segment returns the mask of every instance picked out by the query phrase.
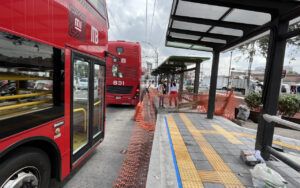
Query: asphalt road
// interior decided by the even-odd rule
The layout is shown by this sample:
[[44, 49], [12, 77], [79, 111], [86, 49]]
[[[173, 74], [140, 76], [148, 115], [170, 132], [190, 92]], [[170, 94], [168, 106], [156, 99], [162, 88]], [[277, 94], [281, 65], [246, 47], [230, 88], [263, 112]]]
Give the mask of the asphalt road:
[[72, 174], [68, 181], [67, 180], [62, 188], [96, 188], [94, 187], [103, 188], [108, 188], [112, 187], [114, 181], [117, 177], [125, 155], [121, 152], [127, 149], [133, 126], [134, 128], [134, 121], [132, 120], [134, 113], [134, 107], [113, 106], [109, 106], [106, 110], [106, 133], [104, 141], [101, 143], [93, 154], [82, 167]]

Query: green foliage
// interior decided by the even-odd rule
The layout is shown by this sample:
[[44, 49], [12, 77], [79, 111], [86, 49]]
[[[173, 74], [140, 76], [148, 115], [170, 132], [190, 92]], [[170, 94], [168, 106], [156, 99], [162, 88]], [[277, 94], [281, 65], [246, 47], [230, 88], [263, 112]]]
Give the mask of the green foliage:
[[278, 108], [280, 112], [283, 116], [293, 117], [298, 111], [299, 113], [300, 107], [300, 99], [297, 95], [293, 95], [287, 94], [288, 95], [284, 95], [280, 96], [279, 101]]
[[191, 93], [194, 91], [194, 87], [192, 86], [186, 86], [186, 90]]
[[262, 99], [262, 95], [259, 93], [251, 92], [253, 93], [249, 93], [245, 98], [246, 99], [244, 99], [247, 105], [250, 109], [256, 111], [254, 110], [258, 110], [258, 109], [262, 103], [261, 104]]
[[[257, 55], [261, 55], [266, 58], [268, 53], [269, 41], [269, 35], [266, 35], [254, 41], [244, 44], [237, 49], [238, 51], [242, 53], [243, 57], [248, 60], [253, 56]], [[295, 56], [296, 58], [300, 48], [300, 35], [296, 36], [287, 40], [287, 48], [290, 49], [286, 52], [286, 56], [290, 58], [289, 62], [295, 61]], [[297, 23], [289, 26], [289, 30], [292, 31], [296, 30], [300, 28], [300, 22]], [[241, 57], [237, 58], [240, 59]]]

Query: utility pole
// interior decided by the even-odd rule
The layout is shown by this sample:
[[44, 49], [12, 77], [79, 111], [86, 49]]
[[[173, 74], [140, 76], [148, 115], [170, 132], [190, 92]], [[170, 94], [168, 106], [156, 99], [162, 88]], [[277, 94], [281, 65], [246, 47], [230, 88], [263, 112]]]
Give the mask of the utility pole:
[[248, 73], [247, 84], [247, 88], [249, 92], [250, 86], [250, 82], [251, 72], [253, 61], [253, 57], [255, 52], [254, 47], [254, 43], [255, 43], [254, 41], [251, 45], [251, 50], [249, 56], [249, 62]]
[[229, 87], [231, 75], [231, 71], [232, 57], [233, 51], [231, 51], [230, 59], [229, 72], [228, 79], [227, 90]]

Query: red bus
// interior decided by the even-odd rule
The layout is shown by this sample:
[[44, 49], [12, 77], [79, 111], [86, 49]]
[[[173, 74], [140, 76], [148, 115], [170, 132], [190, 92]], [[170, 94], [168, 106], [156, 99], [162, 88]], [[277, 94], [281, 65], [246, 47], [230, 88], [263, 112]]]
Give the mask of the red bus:
[[104, 126], [105, 66], [105, 57], [108, 45], [108, 24], [105, 0], [20, 0], [16, 1], [2, 1], [0, 5], [0, 135], [0, 188], [15, 187], [33, 187], [44, 188], [49, 187], [50, 179], [63, 180], [87, 157], [104, 138]]
[[108, 48], [109, 52], [117, 57], [107, 60], [106, 83], [106, 104], [114, 104], [135, 105], [139, 102], [140, 86], [141, 72], [142, 74], [141, 63], [141, 47], [139, 43], [123, 41], [109, 41]]

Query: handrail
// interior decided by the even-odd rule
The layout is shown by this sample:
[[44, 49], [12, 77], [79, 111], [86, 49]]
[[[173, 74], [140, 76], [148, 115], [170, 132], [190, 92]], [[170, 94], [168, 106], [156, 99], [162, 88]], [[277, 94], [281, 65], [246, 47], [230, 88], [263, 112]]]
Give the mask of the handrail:
[[280, 160], [295, 170], [299, 172], [300, 172], [300, 165], [296, 162], [290, 159], [282, 154], [280, 153], [282, 152], [280, 152], [269, 146], [268, 145], [267, 150], [268, 152], [273, 155]]
[[83, 108], [77, 108], [73, 110], [74, 113], [79, 112], [83, 112], [84, 116], [84, 129], [86, 132], [87, 128], [87, 113], [85, 109]]
[[0, 111], [5, 110], [9, 110], [19, 108], [28, 106], [32, 106], [46, 103], [50, 102], [52, 100], [44, 100], [40, 101], [28, 102], [19, 104], [6, 106], [0, 107]]
[[[273, 155], [274, 156], [292, 168], [299, 172], [300, 172], [300, 165], [296, 162], [290, 159], [286, 156], [284, 155], [280, 152], [276, 150], [269, 145], [267, 145], [263, 147], [266, 152]], [[272, 115], [267, 114], [263, 114], [263, 118], [266, 122], [271, 123], [276, 123], [291, 128], [295, 130], [300, 130], [300, 125], [296, 123], [291, 122], [286, 120], [284, 120], [279, 117]], [[271, 142], [272, 144], [272, 139]]]
[[48, 77], [44, 77], [29, 75], [20, 75], [13, 73], [1, 73], [0, 76], [0, 80], [12, 80], [19, 81], [36, 80], [52, 80], [52, 78]]
[[[87, 113], [85, 109], [83, 108], [77, 108], [72, 111], [76, 113], [77, 112], [83, 112], [84, 116], [84, 127], [86, 132], [87, 128]], [[100, 104], [101, 102], [101, 100], [100, 100], [96, 102], [95, 101], [94, 106], [95, 106]]]
[[51, 94], [51, 92], [42, 92], [40, 93], [24, 94], [15, 95], [9, 96], [0, 96], [0, 101], [3, 100], [18, 99], [23, 98], [27, 98], [39, 96], [43, 96], [49, 94]]
[[267, 114], [265, 114], [263, 115], [264, 121], [265, 119], [268, 123], [272, 123], [273, 122], [278, 124], [283, 125], [287, 127], [291, 128], [295, 130], [300, 130], [300, 125], [296, 123], [285, 120], [282, 119], [276, 116], [274, 116]]
[[96, 102], [95, 101], [94, 106], [100, 105], [98, 104], [101, 104], [101, 100], [100, 100]]

